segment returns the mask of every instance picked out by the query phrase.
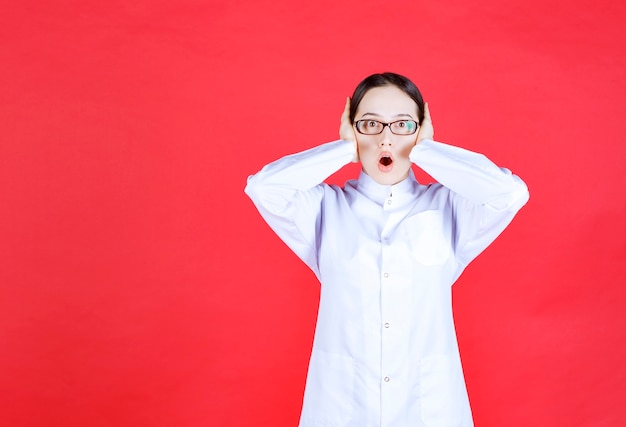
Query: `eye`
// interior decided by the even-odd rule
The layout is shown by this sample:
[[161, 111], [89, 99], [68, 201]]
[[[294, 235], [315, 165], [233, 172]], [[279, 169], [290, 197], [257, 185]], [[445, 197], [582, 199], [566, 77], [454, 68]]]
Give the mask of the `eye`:
[[407, 132], [413, 132], [415, 131], [417, 127], [416, 122], [409, 120], [408, 120], [403, 123], [406, 128]]
[[393, 122], [392, 125], [393, 131], [399, 134], [411, 134], [415, 132], [416, 128], [416, 123], [412, 120], [398, 120], [400, 121]]
[[356, 124], [358, 132], [367, 135], [375, 135], [381, 133], [384, 125], [376, 120], [370, 119], [366, 119], [360, 120]]

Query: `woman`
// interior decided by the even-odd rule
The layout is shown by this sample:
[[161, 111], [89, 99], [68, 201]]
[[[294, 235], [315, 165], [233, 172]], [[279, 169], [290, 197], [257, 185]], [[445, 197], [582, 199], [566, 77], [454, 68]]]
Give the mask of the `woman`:
[[[405, 77], [391, 73], [370, 75], [357, 86], [352, 99], [348, 99], [341, 119], [340, 139], [275, 161], [248, 179], [246, 191], [272, 229], [314, 272], [322, 284], [317, 324], [299, 426], [465, 427], [473, 425], [452, 318], [451, 287], [466, 266], [499, 235], [529, 198], [525, 183], [507, 170], [499, 168], [481, 154], [433, 141], [434, 132], [429, 110], [416, 86]], [[357, 179], [348, 181], [341, 187], [322, 183], [327, 177], [351, 161], [361, 161], [362, 171]], [[439, 181], [425, 186], [417, 182], [411, 169], [412, 162]]]

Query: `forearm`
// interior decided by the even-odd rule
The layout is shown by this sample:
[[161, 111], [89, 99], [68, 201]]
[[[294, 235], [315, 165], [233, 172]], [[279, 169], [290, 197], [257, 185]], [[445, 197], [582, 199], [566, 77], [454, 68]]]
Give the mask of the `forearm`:
[[428, 173], [439, 182], [461, 196], [477, 204], [487, 204], [498, 210], [509, 209], [518, 209], [525, 204], [528, 199], [528, 189], [523, 181], [506, 169], [500, 168], [483, 155], [461, 148], [429, 140], [424, 140], [414, 147], [410, 155], [410, 160]]
[[249, 177], [245, 191], [256, 204], [282, 204], [286, 202], [297, 192], [311, 189], [322, 182], [328, 177], [345, 165], [351, 162], [355, 154], [355, 148], [353, 143], [339, 140], [318, 146], [302, 152], [286, 156], [267, 165], [259, 172]]

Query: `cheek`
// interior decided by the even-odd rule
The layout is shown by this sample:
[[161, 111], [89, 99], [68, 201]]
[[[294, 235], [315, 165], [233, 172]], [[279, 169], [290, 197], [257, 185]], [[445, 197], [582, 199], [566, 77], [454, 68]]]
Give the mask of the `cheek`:
[[376, 150], [377, 145], [373, 142], [366, 139], [361, 138], [357, 138], [357, 144], [360, 156], [372, 152]]
[[404, 146], [401, 150], [400, 152], [402, 157], [404, 157], [408, 158], [410, 153], [412, 149], [412, 146]]
[[408, 158], [409, 155], [414, 146], [415, 146], [416, 138], [405, 142], [402, 146], [400, 150], [401, 155]]

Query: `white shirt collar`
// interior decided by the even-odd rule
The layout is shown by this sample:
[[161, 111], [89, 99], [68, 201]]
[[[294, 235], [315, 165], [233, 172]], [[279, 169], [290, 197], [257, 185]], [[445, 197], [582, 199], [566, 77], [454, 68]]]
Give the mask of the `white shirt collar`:
[[357, 191], [378, 204], [382, 206], [387, 199], [391, 197], [402, 205], [408, 198], [412, 199], [415, 193], [415, 189], [418, 184], [412, 169], [409, 169], [409, 176], [405, 179], [393, 185], [383, 185], [378, 183], [363, 171], [360, 172], [357, 182]]

